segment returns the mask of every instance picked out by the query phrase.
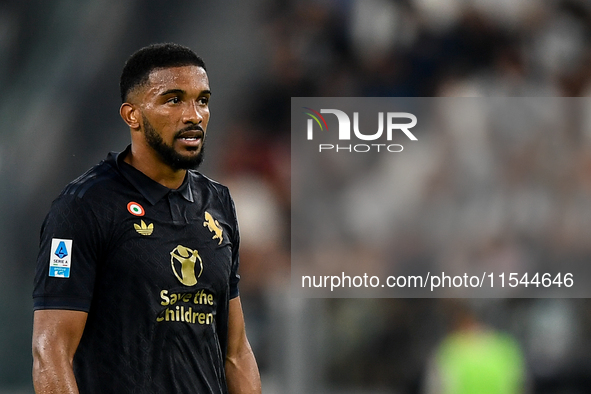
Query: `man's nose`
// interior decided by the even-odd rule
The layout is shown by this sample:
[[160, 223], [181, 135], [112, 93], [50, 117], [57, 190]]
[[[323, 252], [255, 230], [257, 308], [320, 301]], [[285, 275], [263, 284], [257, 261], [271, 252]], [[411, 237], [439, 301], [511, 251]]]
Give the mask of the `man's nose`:
[[183, 123], [185, 123], [200, 124], [203, 120], [203, 115], [197, 103], [193, 102], [194, 103], [189, 103], [183, 114]]

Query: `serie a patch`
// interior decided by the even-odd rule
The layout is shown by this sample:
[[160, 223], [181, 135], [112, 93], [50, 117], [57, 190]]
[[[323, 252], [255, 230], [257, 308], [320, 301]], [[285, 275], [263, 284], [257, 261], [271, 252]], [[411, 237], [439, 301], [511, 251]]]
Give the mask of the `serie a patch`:
[[73, 241], [69, 239], [63, 239], [53, 238], [52, 240], [50, 257], [49, 262], [49, 276], [51, 277], [70, 278], [71, 260]]

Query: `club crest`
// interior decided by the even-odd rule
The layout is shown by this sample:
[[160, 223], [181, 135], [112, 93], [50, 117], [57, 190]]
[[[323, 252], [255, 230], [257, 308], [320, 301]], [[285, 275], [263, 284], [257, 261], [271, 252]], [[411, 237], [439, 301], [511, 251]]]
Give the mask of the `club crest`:
[[214, 239], [219, 239], [218, 245], [222, 244], [223, 238], [223, 230], [220, 225], [218, 221], [213, 218], [211, 214], [206, 211], [205, 214], [205, 222], [202, 224], [206, 227], [208, 227], [209, 231], [213, 232], [214, 234], [215, 235], [211, 238]]

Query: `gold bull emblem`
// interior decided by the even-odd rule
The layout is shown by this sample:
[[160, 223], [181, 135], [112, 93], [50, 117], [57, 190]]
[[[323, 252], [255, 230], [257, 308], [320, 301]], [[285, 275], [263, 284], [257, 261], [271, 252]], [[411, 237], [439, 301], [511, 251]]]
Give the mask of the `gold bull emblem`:
[[[172, 269], [178, 280], [183, 284], [187, 286], [194, 286], [197, 282], [197, 278], [201, 276], [203, 269], [203, 264], [197, 250], [192, 250], [181, 245], [178, 245], [171, 253], [170, 251]], [[180, 275], [175, 267], [175, 260], [181, 264]], [[195, 267], [198, 260], [199, 262], [199, 272], [196, 276]]]
[[223, 230], [220, 225], [218, 221], [213, 218], [211, 214], [209, 214], [206, 210], [205, 215], [205, 221], [202, 225], [208, 227], [209, 231], [213, 232], [214, 234], [215, 235], [211, 238], [214, 239], [219, 239], [218, 245], [222, 244], [223, 238]]

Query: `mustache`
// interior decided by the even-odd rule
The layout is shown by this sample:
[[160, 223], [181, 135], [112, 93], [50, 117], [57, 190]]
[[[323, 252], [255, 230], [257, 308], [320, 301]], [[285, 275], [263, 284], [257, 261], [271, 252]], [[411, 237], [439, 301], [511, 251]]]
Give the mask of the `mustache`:
[[191, 125], [177, 131], [174, 136], [174, 138], [179, 138], [185, 133], [193, 131], [200, 131], [201, 133], [201, 138], [203, 137], [205, 133], [203, 129], [200, 125]]

